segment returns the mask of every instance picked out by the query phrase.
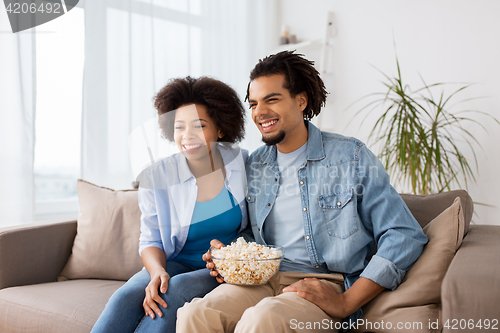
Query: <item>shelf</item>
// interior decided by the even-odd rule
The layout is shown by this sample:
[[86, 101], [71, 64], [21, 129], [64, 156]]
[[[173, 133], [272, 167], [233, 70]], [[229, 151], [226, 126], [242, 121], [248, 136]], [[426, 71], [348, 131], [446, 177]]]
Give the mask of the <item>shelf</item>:
[[321, 39], [315, 39], [317, 40], [306, 41], [298, 43], [292, 44], [285, 44], [277, 46], [274, 50], [273, 53], [277, 53], [282, 51], [291, 50], [289, 51], [295, 50], [300, 51], [306, 49], [316, 49], [320, 48], [323, 44], [323, 40]]

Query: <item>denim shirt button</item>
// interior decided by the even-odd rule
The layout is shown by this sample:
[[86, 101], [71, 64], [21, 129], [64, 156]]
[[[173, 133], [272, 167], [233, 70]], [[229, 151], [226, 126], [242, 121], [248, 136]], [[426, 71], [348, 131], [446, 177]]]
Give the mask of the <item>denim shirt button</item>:
[[300, 181], [300, 185], [303, 185], [304, 183], [304, 181]]
[[306, 236], [306, 239], [309, 240], [310, 238], [310, 236]]
[[341, 202], [339, 202], [341, 201], [337, 202], [337, 206], [341, 207], [339, 206], [341, 206]]
[[269, 203], [267, 203], [268, 208], [271, 204]]
[[319, 268], [318, 264], [317, 266], [316, 264], [315, 268]]
[[305, 206], [303, 209], [304, 212], [308, 210], [307, 209]]

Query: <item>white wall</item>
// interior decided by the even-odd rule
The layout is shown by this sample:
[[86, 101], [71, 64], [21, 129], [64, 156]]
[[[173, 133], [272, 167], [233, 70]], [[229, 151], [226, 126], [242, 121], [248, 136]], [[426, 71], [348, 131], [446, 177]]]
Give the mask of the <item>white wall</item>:
[[[444, 82], [459, 82], [478, 83], [463, 93], [463, 97], [489, 96], [451, 109], [457, 111], [467, 108], [483, 110], [500, 120], [500, 2], [491, 0], [386, 0], [382, 1], [360, 0], [343, 1], [339, 0], [281, 0], [278, 18], [281, 24], [287, 24], [300, 41], [323, 38], [325, 29], [326, 11], [334, 11], [337, 30], [331, 60], [333, 74], [324, 76], [327, 87], [331, 94], [321, 122], [324, 129], [359, 138], [366, 142], [369, 125], [360, 126], [360, 119], [347, 126], [353, 115], [364, 103], [359, 103], [347, 110], [348, 106], [366, 94], [385, 91], [381, 83], [383, 77], [373, 66], [390, 75], [396, 75], [394, 41], [402, 70], [403, 79], [414, 88], [422, 87], [419, 72], [427, 83]], [[497, 188], [500, 184], [500, 174], [497, 169], [500, 164], [500, 126], [485, 118], [476, 117], [485, 124], [489, 134], [472, 125], [467, 127], [477, 138], [483, 149], [475, 146], [479, 164], [477, 184], [469, 183], [469, 191], [474, 201], [499, 206], [494, 208], [476, 205], [473, 220], [479, 224], [500, 224], [500, 195]], [[319, 52], [311, 51], [305, 53], [314, 60], [319, 60]], [[467, 156], [471, 156], [462, 143]]]

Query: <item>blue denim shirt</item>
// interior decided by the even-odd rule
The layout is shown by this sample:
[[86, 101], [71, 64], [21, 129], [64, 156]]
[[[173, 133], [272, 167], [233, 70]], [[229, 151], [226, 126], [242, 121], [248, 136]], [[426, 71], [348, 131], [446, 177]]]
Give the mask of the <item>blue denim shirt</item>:
[[[376, 156], [359, 140], [331, 133], [323, 132], [307, 121], [308, 131], [308, 143], [306, 153], [306, 161], [298, 170], [298, 175], [302, 206], [297, 208], [297, 213], [302, 215], [307, 251], [312, 265], [316, 267], [326, 267], [328, 271], [342, 273], [345, 278], [346, 291], [361, 276], [369, 279], [388, 289], [394, 290], [401, 282], [406, 272], [421, 254], [428, 239], [398, 193], [390, 184], [389, 176]], [[256, 150], [249, 158], [246, 164], [248, 189], [247, 196], [249, 219], [254, 238], [258, 243], [265, 244], [263, 233], [265, 220], [274, 204], [278, 187], [280, 174], [276, 162], [277, 150], [276, 146], [263, 146]], [[359, 317], [362, 311], [358, 311], [353, 318]]]

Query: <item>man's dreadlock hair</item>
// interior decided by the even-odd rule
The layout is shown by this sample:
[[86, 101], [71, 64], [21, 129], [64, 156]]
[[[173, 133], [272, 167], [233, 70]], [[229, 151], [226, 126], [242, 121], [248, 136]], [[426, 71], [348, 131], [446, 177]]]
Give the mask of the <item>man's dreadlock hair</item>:
[[268, 56], [258, 62], [250, 74], [250, 81], [247, 87], [247, 91], [245, 101], [249, 99], [249, 90], [251, 81], [260, 77], [278, 74], [284, 75], [285, 79], [284, 86], [290, 93], [293, 98], [298, 94], [305, 91], [307, 93], [308, 103], [303, 112], [304, 119], [309, 120], [316, 116], [321, 112], [321, 108], [325, 105], [328, 92], [326, 90], [323, 82], [318, 71], [313, 66], [314, 62], [306, 59], [303, 54], [298, 54], [293, 51], [283, 51], [276, 54]]

